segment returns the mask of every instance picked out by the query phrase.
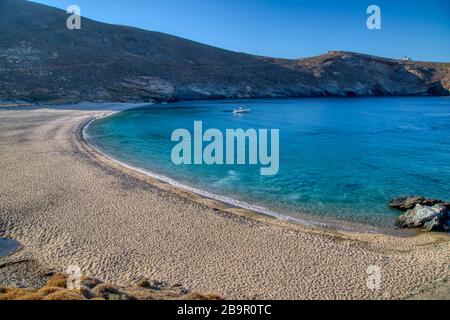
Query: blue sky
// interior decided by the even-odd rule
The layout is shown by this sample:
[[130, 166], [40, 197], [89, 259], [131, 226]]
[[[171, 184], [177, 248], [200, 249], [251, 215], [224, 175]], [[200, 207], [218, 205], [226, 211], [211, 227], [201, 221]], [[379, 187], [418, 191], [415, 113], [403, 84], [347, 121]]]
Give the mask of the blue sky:
[[[38, 2], [65, 9], [72, 4], [80, 6], [83, 16], [104, 22], [133, 26], [145, 29], [164, 32], [208, 44], [236, 51], [276, 57], [296, 58], [312, 56], [324, 53], [330, 50], [346, 50], [397, 58], [406, 55], [418, 60], [450, 62], [450, 0], [310, 0], [133, 0], [35, 0]], [[382, 30], [368, 30], [366, 26], [367, 15], [366, 10], [370, 4], [380, 5], [382, 12]]]

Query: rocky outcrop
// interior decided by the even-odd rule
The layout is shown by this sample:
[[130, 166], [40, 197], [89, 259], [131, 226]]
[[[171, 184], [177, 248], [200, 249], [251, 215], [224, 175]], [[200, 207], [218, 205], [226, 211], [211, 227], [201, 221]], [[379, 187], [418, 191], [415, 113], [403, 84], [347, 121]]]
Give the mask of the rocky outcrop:
[[402, 197], [396, 198], [392, 200], [391, 201], [389, 205], [392, 208], [397, 209], [401, 211], [407, 211], [413, 209], [419, 204], [419, 205], [428, 206], [433, 206], [439, 204], [444, 204], [444, 201], [437, 199], [421, 197], [422, 196], [410, 196], [408, 197]]
[[334, 51], [317, 57], [293, 60], [263, 57], [228, 51], [161, 33], [101, 23], [83, 18], [81, 30], [67, 30], [66, 25], [67, 14], [63, 11], [29, 1], [19, 0], [0, 0], [0, 100], [42, 102], [111, 101], [141, 102], [145, 101], [169, 101], [197, 99], [322, 96], [345, 96], [424, 95], [449, 95], [450, 83], [450, 64], [407, 61], [389, 59], [349, 52]]
[[401, 228], [420, 229], [427, 231], [439, 230], [443, 229], [447, 222], [447, 210], [443, 205], [425, 206], [418, 203], [414, 208], [409, 210], [398, 218], [396, 225]]
[[426, 231], [443, 230], [450, 230], [450, 219], [449, 215], [450, 209], [450, 203], [437, 199], [431, 198], [427, 198], [420, 196], [410, 196], [408, 197], [401, 197], [392, 199], [389, 204], [390, 207], [404, 212], [397, 220], [394, 224], [399, 228], [422, 229]]

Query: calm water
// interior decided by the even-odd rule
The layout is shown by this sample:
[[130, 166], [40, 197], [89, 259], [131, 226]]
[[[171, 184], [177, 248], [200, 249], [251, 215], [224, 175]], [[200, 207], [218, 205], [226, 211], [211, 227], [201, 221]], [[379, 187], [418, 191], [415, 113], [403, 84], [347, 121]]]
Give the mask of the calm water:
[[[154, 106], [128, 111], [94, 122], [87, 130], [89, 141], [117, 160], [176, 180], [184, 184], [267, 208], [294, 217], [308, 215], [320, 218], [335, 218], [366, 223], [379, 226], [390, 226], [398, 213], [386, 207], [390, 198], [401, 195], [416, 194], [450, 200], [450, 98], [372, 98], [350, 99], [314, 98], [299, 99], [190, 102]], [[170, 139], [173, 129], [185, 128], [192, 132], [195, 120], [202, 120], [204, 129], [212, 128], [225, 129], [280, 128], [280, 171], [277, 176], [264, 177], [259, 174], [260, 166], [193, 166], [177, 166], [171, 163], [171, 151], [174, 145]], [[237, 105], [252, 108], [252, 113], [238, 116], [226, 111], [233, 110]]]
[[4, 257], [9, 255], [17, 251], [20, 247], [20, 243], [15, 240], [11, 239], [4, 238], [0, 238], [0, 257]]

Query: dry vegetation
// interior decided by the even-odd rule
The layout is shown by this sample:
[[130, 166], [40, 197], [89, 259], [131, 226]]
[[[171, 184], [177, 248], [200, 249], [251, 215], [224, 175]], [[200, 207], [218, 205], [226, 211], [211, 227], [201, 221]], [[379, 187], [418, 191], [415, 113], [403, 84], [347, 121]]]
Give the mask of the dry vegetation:
[[202, 294], [194, 292], [190, 292], [179, 285], [175, 285], [171, 286], [165, 283], [146, 279], [142, 279], [138, 281], [133, 285], [129, 287], [117, 287], [103, 282], [93, 277], [86, 277], [81, 279], [81, 288], [78, 290], [71, 290], [67, 288], [67, 275], [63, 274], [58, 274], [49, 279], [46, 285], [39, 289], [19, 288], [0, 288], [0, 300], [220, 300], [220, 297], [212, 294]]

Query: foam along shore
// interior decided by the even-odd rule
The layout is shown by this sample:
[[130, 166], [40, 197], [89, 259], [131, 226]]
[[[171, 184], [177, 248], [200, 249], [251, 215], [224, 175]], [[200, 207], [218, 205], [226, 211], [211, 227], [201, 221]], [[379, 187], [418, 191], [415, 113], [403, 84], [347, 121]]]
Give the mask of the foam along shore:
[[[78, 265], [85, 275], [91, 275], [117, 285], [127, 284], [135, 276], [182, 284], [189, 290], [200, 292], [211, 292], [226, 298], [325, 299], [341, 298], [360, 299], [408, 298], [441, 285], [448, 275], [448, 259], [450, 255], [450, 240], [447, 234], [422, 234], [412, 237], [399, 237], [383, 234], [353, 233], [288, 223], [239, 208], [232, 208], [222, 203], [192, 193], [155, 179], [110, 160], [82, 141], [81, 127], [94, 117], [122, 110], [123, 106], [76, 105], [59, 108], [35, 108], [28, 110], [0, 110], [0, 141], [3, 155], [0, 159], [2, 182], [0, 186], [0, 237], [14, 238], [23, 245], [23, 249], [11, 257], [0, 259], [0, 285], [7, 283], [12, 273], [2, 271], [3, 260], [33, 259], [44, 265], [63, 271], [70, 265]], [[378, 290], [368, 287], [368, 269], [377, 265], [381, 271], [381, 283]]]
[[[401, 232], [392, 228], [383, 228], [371, 225], [345, 221], [336, 219], [315, 217], [306, 214], [295, 216], [290, 216], [267, 208], [259, 205], [239, 200], [226, 196], [209, 192], [209, 191], [184, 184], [167, 176], [156, 173], [143, 168], [130, 165], [114, 158], [98, 149], [95, 145], [95, 142], [89, 137], [88, 130], [89, 126], [96, 120], [110, 116], [125, 109], [99, 114], [91, 118], [79, 127], [79, 138], [82, 143], [86, 144], [102, 157], [121, 166], [122, 167], [140, 173], [149, 177], [168, 184], [176, 188], [177, 191], [182, 190], [202, 197], [201, 201], [207, 199], [219, 202], [228, 207], [242, 209], [251, 215], [255, 213], [278, 219], [282, 221], [310, 227], [315, 227], [325, 229], [335, 229], [345, 231], [372, 233], [380, 233], [413, 234], [410, 232]], [[182, 161], [179, 163], [187, 164]]]

